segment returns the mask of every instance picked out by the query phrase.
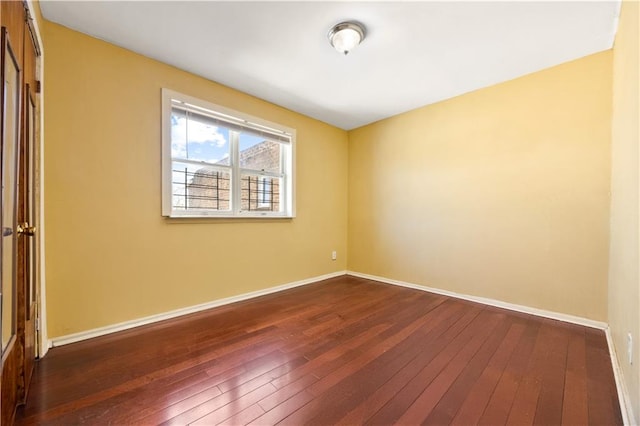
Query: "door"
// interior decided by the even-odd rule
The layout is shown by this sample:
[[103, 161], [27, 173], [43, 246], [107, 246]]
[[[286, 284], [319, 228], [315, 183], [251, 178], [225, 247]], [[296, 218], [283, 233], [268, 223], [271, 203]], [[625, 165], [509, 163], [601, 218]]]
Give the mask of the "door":
[[18, 224], [17, 220], [19, 193], [19, 186], [20, 115], [21, 85], [19, 62], [14, 50], [12, 41], [6, 27], [1, 28], [0, 56], [1, 60], [0, 73], [1, 77], [0, 94], [2, 109], [1, 131], [2, 141], [1, 161], [2, 167], [2, 205], [0, 212], [2, 228], [1, 261], [0, 265], [2, 285], [2, 336], [1, 340], [2, 356], [2, 400], [1, 404], [2, 424], [8, 424], [12, 421], [15, 406], [24, 385], [21, 379], [23, 349], [21, 345], [19, 331], [21, 327], [18, 312], [19, 289], [18, 282]]
[[24, 289], [24, 298], [20, 301], [24, 309], [24, 367], [25, 397], [32, 374], [37, 353], [37, 346], [38, 338], [36, 333], [39, 295], [36, 277], [37, 268], [36, 231], [36, 208], [37, 204], [36, 191], [36, 136], [38, 131], [37, 124], [36, 90], [37, 86], [35, 66], [37, 48], [29, 26], [25, 27], [24, 59], [23, 122], [23, 129], [20, 160], [19, 196], [18, 213], [19, 220], [18, 231], [20, 237], [18, 241], [18, 282]]
[[17, 405], [25, 401], [37, 351], [37, 340], [36, 329], [38, 310], [38, 296], [35, 228], [37, 192], [36, 168], [38, 153], [36, 141], [39, 127], [36, 70], [36, 59], [39, 53], [25, 4], [18, 1], [2, 1], [0, 11], [1, 30], [0, 39], [0, 129], [1, 143], [0, 174], [2, 181], [2, 202], [0, 206], [0, 217], [2, 241], [0, 245], [1, 311], [0, 335], [2, 360], [0, 387], [0, 420], [3, 425], [12, 423]]

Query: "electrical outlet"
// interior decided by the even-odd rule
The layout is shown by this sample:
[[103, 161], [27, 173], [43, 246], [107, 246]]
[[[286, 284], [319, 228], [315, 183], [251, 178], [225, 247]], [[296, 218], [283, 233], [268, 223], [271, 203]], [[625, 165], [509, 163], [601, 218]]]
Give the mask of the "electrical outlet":
[[336, 251], [332, 251], [332, 257], [331, 255], [332, 260], [336, 260], [337, 258], [337, 253]]
[[630, 365], [633, 364], [633, 338], [631, 333], [629, 332], [627, 335], [627, 351], [628, 361]]

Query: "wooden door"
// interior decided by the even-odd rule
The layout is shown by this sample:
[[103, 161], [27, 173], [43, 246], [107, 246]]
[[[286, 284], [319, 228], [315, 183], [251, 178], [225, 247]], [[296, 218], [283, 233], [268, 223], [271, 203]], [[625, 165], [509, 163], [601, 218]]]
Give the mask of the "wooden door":
[[0, 208], [0, 220], [2, 227], [2, 241], [0, 245], [1, 309], [1, 333], [2, 365], [0, 385], [0, 420], [3, 425], [13, 423], [16, 406], [25, 401], [37, 353], [37, 343], [36, 329], [38, 309], [38, 287], [36, 283], [36, 241], [35, 237], [36, 181], [37, 134], [38, 130], [36, 64], [38, 48], [29, 20], [28, 10], [23, 2], [13, 1], [2, 1], [0, 11], [1, 30], [0, 61], [0, 114], [2, 201]]
[[24, 52], [23, 121], [23, 126], [21, 150], [19, 193], [19, 231], [22, 237], [18, 243], [19, 254], [18, 259], [18, 270], [22, 275], [18, 277], [18, 283], [22, 285], [24, 298], [20, 301], [24, 309], [24, 367], [25, 397], [34, 367], [34, 361], [37, 355], [37, 345], [38, 339], [36, 335], [39, 293], [36, 281], [37, 254], [35, 237], [37, 233], [36, 220], [36, 183], [35, 176], [36, 164], [37, 110], [36, 94], [38, 83], [36, 79], [36, 69], [37, 45], [30, 26], [25, 26]]
[[21, 92], [21, 83], [19, 61], [11, 33], [4, 25], [1, 29], [0, 58], [0, 73], [1, 77], [0, 96], [2, 103], [1, 135], [2, 139], [2, 174], [2, 207], [0, 211], [2, 230], [1, 258], [2, 302], [2, 337], [1, 341], [2, 355], [2, 406], [2, 424], [11, 424], [16, 406], [24, 387], [24, 382], [21, 375], [23, 369], [22, 362], [23, 351], [20, 332], [22, 326], [19, 313], [18, 256], [18, 205], [20, 197], [19, 178], [19, 160], [21, 125], [20, 120]]

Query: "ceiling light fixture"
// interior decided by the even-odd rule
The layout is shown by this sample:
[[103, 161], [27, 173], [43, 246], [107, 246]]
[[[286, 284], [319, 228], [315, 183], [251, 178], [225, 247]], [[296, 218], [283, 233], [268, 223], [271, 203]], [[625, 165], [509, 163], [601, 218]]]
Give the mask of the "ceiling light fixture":
[[329, 31], [328, 36], [331, 44], [337, 51], [346, 55], [355, 47], [359, 45], [365, 39], [365, 29], [363, 25], [355, 22], [343, 22], [336, 25]]

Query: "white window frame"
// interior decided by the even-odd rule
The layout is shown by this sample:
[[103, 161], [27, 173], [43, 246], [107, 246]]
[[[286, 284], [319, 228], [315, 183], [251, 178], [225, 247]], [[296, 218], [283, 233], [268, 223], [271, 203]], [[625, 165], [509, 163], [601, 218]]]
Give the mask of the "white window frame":
[[[295, 154], [296, 130], [292, 128], [275, 123], [168, 89], [162, 88], [162, 215], [171, 218], [295, 218]], [[289, 139], [289, 149], [281, 149], [282, 179], [279, 198], [283, 210], [276, 212], [260, 210], [241, 210], [241, 187], [240, 176], [244, 173], [272, 178], [278, 174], [267, 172], [240, 168], [238, 155], [239, 151], [239, 143], [237, 133], [230, 132], [230, 155], [231, 183], [230, 195], [232, 208], [228, 211], [206, 210], [173, 209], [172, 196], [172, 175], [171, 122], [172, 104], [176, 101], [181, 102], [191, 107], [209, 112], [215, 115], [216, 119], [227, 122], [236, 127], [243, 127], [251, 130], [282, 135]], [[203, 162], [203, 166], [211, 167], [211, 164]]]

